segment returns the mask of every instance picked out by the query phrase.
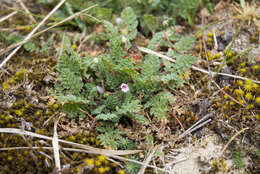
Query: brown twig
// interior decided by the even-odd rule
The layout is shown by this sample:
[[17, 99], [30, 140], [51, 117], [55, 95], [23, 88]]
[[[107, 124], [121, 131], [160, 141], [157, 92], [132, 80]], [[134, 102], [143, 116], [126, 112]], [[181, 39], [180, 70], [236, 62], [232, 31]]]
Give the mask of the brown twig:
[[79, 110], [84, 113], [88, 115], [92, 120], [95, 120], [95, 118], [90, 114], [86, 111], [84, 111], [84, 110], [80, 108]]
[[[183, 131], [185, 131], [185, 129], [181, 122], [179, 120], [176, 116], [176, 115], [172, 113], [172, 114], [177, 121], [180, 125]], [[173, 107], [172, 108], [173, 110]]]
[[246, 130], [250, 128], [247, 127], [245, 128], [244, 128], [231, 137], [231, 138], [228, 142], [224, 147], [222, 151], [221, 150], [221, 154], [223, 154], [225, 150], [226, 150], [228, 146], [234, 139], [235, 138], [240, 134]]
[[173, 44], [171, 42], [166, 32], [164, 32], [165, 37], [173, 50], [177, 53], [180, 54], [185, 54], [179, 51], [179, 50], [175, 48]]
[[148, 165], [150, 161], [151, 161], [154, 154], [157, 150], [159, 146], [157, 146], [159, 145], [155, 146], [147, 157], [143, 163], [146, 164], [146, 165], [143, 165], [142, 166], [139, 171], [138, 174], [144, 174], [145, 172], [145, 168], [146, 170], [147, 166], [145, 166]]
[[37, 23], [37, 22], [32, 15], [28, 9], [25, 5], [22, 0], [18, 0], [20, 4], [25, 11], [33, 22], [33, 23]]
[[238, 101], [228, 94], [222, 89], [221, 89], [217, 83], [213, 80], [212, 81], [219, 90], [226, 95], [232, 100], [238, 104], [244, 107], [246, 107], [246, 106]]

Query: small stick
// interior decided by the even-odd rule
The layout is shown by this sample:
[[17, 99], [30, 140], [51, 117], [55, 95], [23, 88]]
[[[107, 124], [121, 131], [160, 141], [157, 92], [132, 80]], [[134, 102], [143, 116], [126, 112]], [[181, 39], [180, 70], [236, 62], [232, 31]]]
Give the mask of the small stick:
[[181, 54], [185, 54], [181, 52], [177, 49], [176, 49], [169, 39], [169, 38], [166, 32], [164, 33], [167, 40], [171, 47], [176, 53]]
[[59, 145], [58, 140], [59, 142], [57, 131], [57, 125], [59, 121], [60, 117], [54, 122], [54, 132], [52, 141], [54, 156], [55, 162], [55, 166], [59, 171], [61, 168], [60, 160], [59, 149]]
[[247, 107], [245, 105], [239, 102], [231, 96], [224, 91], [224, 90], [220, 88], [218, 84], [213, 80], [212, 81], [220, 91], [226, 95], [232, 100], [238, 104], [244, 107]]
[[0, 19], [0, 23], [6, 20], [16, 14], [17, 14], [17, 11], [15, 11], [11, 13], [10, 14], [5, 16], [1, 18]]
[[203, 118], [198, 121], [188, 129], [182, 134], [178, 137], [181, 138], [182, 138], [194, 131], [198, 129], [206, 124], [212, 120], [210, 117], [211, 116], [212, 116], [211, 112], [210, 114], [205, 115]]
[[18, 0], [20, 4], [25, 11], [29, 16], [31, 20], [35, 23], [37, 23], [37, 22], [32, 15], [28, 9], [25, 5], [22, 0]]
[[150, 161], [151, 161], [154, 154], [158, 148], [159, 146], [158, 145], [154, 147], [146, 159], [145, 158], [144, 164], [146, 164], [147, 165], [143, 165], [142, 166], [139, 171], [138, 174], [144, 174], [145, 172], [145, 170]]
[[155, 55], [159, 57], [163, 58], [172, 62], [175, 62], [175, 60], [169, 57], [154, 51], [147, 48], [141, 47], [137, 47], [140, 51], [150, 54]]
[[95, 120], [95, 118], [90, 114], [86, 111], [80, 108], [79, 110], [84, 113], [88, 115], [92, 120]]
[[[183, 131], [185, 131], [185, 128], [184, 127], [180, 121], [175, 114], [172, 113], [172, 114], [177, 121], [180, 125]], [[173, 107], [172, 108], [173, 110]]]
[[225, 150], [226, 150], [228, 146], [234, 139], [236, 137], [243, 132], [248, 129], [250, 128], [248, 127], [247, 127], [243, 129], [238, 132], [234, 135], [232, 137], [224, 147], [222, 151], [221, 150], [221, 154], [223, 154]]
[[215, 30], [213, 30], [213, 36], [215, 45], [214, 43], [214, 49], [217, 50], [218, 49], [218, 45], [217, 41], [216, 34]]
[[119, 162], [118, 162], [115, 160], [111, 158], [107, 157], [107, 161], [108, 160], [116, 164], [122, 168], [124, 168], [122, 164]]
[[142, 162], [137, 161], [132, 159], [125, 158], [120, 156], [111, 155], [109, 156], [117, 159], [122, 160], [123, 160], [131, 162], [142, 165], [152, 168], [157, 170], [171, 174], [172, 172], [171, 171], [156, 167], [156, 166], [146, 164]]

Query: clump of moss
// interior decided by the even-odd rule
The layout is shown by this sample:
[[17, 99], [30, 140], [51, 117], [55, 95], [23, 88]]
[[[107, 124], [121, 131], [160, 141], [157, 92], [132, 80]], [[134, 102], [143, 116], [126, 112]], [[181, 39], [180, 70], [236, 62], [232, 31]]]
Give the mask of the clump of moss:
[[115, 163], [108, 161], [104, 155], [92, 155], [86, 154], [88, 155], [83, 156], [77, 153], [73, 153], [75, 158], [76, 155], [79, 158], [76, 160], [80, 162], [80, 164], [73, 167], [68, 171], [71, 172], [82, 172], [87, 173], [85, 172], [92, 174], [96, 173], [103, 174], [112, 173], [116, 173], [118, 167]]
[[11, 87], [25, 80], [27, 71], [26, 69], [23, 69], [17, 72], [16, 73], [16, 74], [7, 80], [3, 83], [3, 86], [2, 86], [5, 91], [9, 90]]

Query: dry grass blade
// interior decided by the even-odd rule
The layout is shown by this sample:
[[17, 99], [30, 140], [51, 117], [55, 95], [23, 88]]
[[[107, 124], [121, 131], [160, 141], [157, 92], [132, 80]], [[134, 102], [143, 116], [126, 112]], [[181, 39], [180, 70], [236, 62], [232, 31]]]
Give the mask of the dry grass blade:
[[136, 47], [142, 52], [144, 52], [150, 54], [155, 55], [159, 57], [163, 58], [172, 62], [175, 62], [175, 60], [169, 57], [154, 51], [147, 48], [141, 47]]
[[[160, 171], [168, 173], [172, 173], [170, 171], [160, 168], [159, 168], [155, 166], [146, 164], [142, 162], [137, 161], [132, 159], [130, 159], [123, 157], [115, 155], [110, 154], [108, 153], [104, 153], [93, 151], [84, 150], [80, 149], [70, 148], [62, 148], [62, 150], [70, 151], [75, 152], [80, 152], [92, 154], [100, 154], [117, 159], [123, 161], [127, 161], [142, 165], [148, 167], [153, 168]], [[29, 149], [29, 147], [14, 147], [12, 148], [0, 148], [0, 151], [17, 150], [21, 149], [21, 150], [25, 149]], [[39, 149], [39, 148], [48, 150], [52, 150], [54, 148], [52, 147], [31, 147], [34, 149]], [[0, 129], [1, 131], [1, 127]]]
[[61, 5], [67, 0], [61, 0], [60, 3], [58, 3], [50, 13], [37, 25], [26, 37], [22, 42], [23, 44], [20, 45], [9, 54], [0, 65], [0, 69], [1, 68], [5, 65], [7, 61], [11, 59], [14, 54], [19, 50], [24, 43], [28, 41], [35, 32], [40, 28], [53, 13], [56, 12], [59, 7], [61, 7]]
[[232, 100], [238, 104], [244, 107], [246, 107], [246, 106], [238, 101], [234, 98], [228, 94], [222, 89], [221, 89], [217, 83], [213, 80], [212, 81], [217, 88], [223, 93], [226, 95]]
[[[173, 114], [173, 116], [180, 125], [183, 131], [185, 131], [185, 130], [183, 125], [175, 114], [171, 113], [172, 116]], [[173, 106], [172, 105], [172, 110], [174, 110]]]
[[[49, 30], [62, 24], [79, 16], [83, 13], [97, 6], [98, 5], [94, 5], [92, 6], [87, 8], [70, 16], [63, 20], [54, 24], [51, 26], [33, 35], [32, 36], [32, 37], [27, 40], [23, 40], [23, 41], [12, 45], [4, 49], [0, 50], [0, 55], [2, 55], [6, 53], [12, 49], [18, 46], [22, 45], [31, 40], [31, 39], [36, 37]], [[98, 21], [99, 21], [99, 20], [93, 17], [94, 16], [86, 15], [88, 16]]]
[[142, 165], [148, 167], [158, 170], [164, 172], [168, 173], [172, 173], [173, 172], [160, 168], [156, 167], [156, 166], [145, 164], [145, 163], [130, 159], [119, 156], [118, 156], [113, 155], [109, 156], [120, 160], [127, 161]]
[[[154, 154], [158, 148], [158, 145], [154, 147], [151, 152], [145, 160], [144, 162], [147, 166], [148, 165], [150, 161], [151, 161]], [[139, 174], [144, 174], [145, 172], [146, 166], [144, 165], [143, 164], [138, 173]]]
[[239, 131], [234, 135], [233, 135], [226, 145], [224, 147], [220, 154], [223, 154], [224, 152], [227, 148], [230, 143], [240, 134], [246, 130], [250, 128], [247, 127]]
[[182, 134], [178, 137], [181, 138], [182, 138], [196, 130], [203, 126], [212, 120], [210, 117], [212, 117], [213, 114], [211, 113], [208, 114], [203, 117], [203, 118], [198, 121], [188, 129]]
[[[59, 139], [58, 138], [58, 142], [68, 144], [75, 147], [91, 151], [92, 152], [114, 155], [124, 155], [135, 154], [143, 151], [141, 150], [109, 150], [96, 148], [89, 146], [76, 143]], [[0, 132], [5, 133], [11, 133], [16, 134], [25, 135], [33, 137], [36, 137], [42, 139], [51, 140], [51, 142], [53, 138], [43, 135], [27, 131], [24, 131], [20, 129], [12, 128], [0, 128]]]
[[[220, 75], [230, 77], [237, 79], [247, 80], [251, 80], [255, 83], [260, 84], [260, 82], [259, 81], [250, 79], [243, 77], [230, 74], [223, 73], [219, 73], [211, 71], [208, 71], [204, 69], [197, 67], [193, 65], [192, 67], [191, 65], [191, 69], [205, 73], [211, 75], [212, 77], [216, 75]], [[159, 57], [163, 58], [172, 62], [175, 62], [175, 60], [169, 57], [157, 52], [151, 50], [147, 48], [142, 47], [138, 47], [138, 48], [140, 51], [148, 54], [155, 55]]]
[[5, 16], [1, 18], [0, 19], [0, 23], [6, 20], [16, 14], [17, 14], [17, 11], [15, 11], [11, 13], [10, 14]]
[[194, 70], [195, 70], [211, 75], [211, 76], [220, 75], [234, 78], [235, 79], [248, 80], [252, 80], [252, 82], [259, 84], [260, 84], [260, 81], [254, 80], [247, 78], [243, 77], [230, 74], [224, 73], [219, 73], [211, 71], [211, 72], [208, 71], [197, 67], [195, 66], [190, 67]]
[[18, 0], [20, 4], [25, 11], [29, 16], [31, 20], [35, 23], [37, 23], [37, 22], [32, 15], [28, 9], [25, 5], [22, 0]]
[[59, 121], [59, 119], [57, 119], [54, 124], [54, 133], [52, 141], [54, 155], [55, 163], [56, 168], [59, 170], [61, 169], [60, 160], [59, 150], [59, 146], [58, 141], [59, 141], [57, 133], [57, 125]]

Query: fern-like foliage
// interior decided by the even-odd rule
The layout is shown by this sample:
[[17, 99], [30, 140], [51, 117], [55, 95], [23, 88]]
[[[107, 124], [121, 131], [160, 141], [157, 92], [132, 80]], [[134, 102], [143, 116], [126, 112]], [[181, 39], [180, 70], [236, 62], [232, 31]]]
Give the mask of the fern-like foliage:
[[58, 82], [55, 84], [56, 90], [55, 92], [52, 92], [52, 95], [56, 95], [59, 101], [65, 104], [63, 106], [63, 111], [70, 117], [72, 118], [77, 116], [82, 117], [86, 116], [85, 115], [81, 110], [85, 105], [89, 103], [89, 100], [81, 94], [84, 84], [82, 81], [82, 76], [83, 72], [87, 69], [82, 68], [83, 61], [79, 58], [79, 56], [72, 50], [69, 38], [65, 36], [64, 39], [64, 50], [58, 61], [57, 68], [59, 72]]
[[[70, 39], [64, 35], [64, 49], [60, 52], [57, 67], [59, 74], [54, 90], [50, 90], [50, 94], [57, 96], [57, 99], [63, 104], [62, 109], [65, 114], [70, 118], [80, 117], [83, 118], [90, 114], [99, 121], [104, 123], [104, 127], [96, 128], [101, 134], [97, 137], [100, 141], [102, 145], [108, 146], [113, 149], [128, 149], [133, 147], [133, 143], [128, 139], [124, 137], [124, 133], [118, 129], [114, 128], [114, 124], [119, 122], [122, 117], [128, 117], [140, 123], [147, 123], [146, 114], [156, 117], [159, 120], [167, 116], [168, 109], [174, 102], [174, 97], [171, 90], [179, 87], [184, 81], [181, 77], [196, 60], [197, 58], [188, 53], [194, 42], [194, 37], [187, 36], [182, 37], [169, 30], [159, 32], [155, 33], [148, 46], [149, 50], [160, 51], [161, 47], [168, 48], [167, 56], [177, 58], [175, 63], [160, 59], [158, 56], [147, 54], [137, 63], [131, 59], [128, 50], [137, 34], [137, 28], [138, 22], [133, 10], [129, 6], [121, 13], [122, 22], [115, 26], [111, 23], [107, 21], [103, 21], [109, 41], [109, 52], [94, 58], [88, 56], [80, 57], [72, 48]], [[127, 169], [130, 173], [135, 173], [139, 166], [129, 162]], [[182, 54], [177, 53], [170, 49], [171, 45], [166, 38], [166, 34], [172, 43]], [[126, 92], [120, 88], [122, 84], [127, 85], [128, 89]]]
[[105, 27], [108, 31], [109, 34], [108, 34], [110, 45], [110, 55], [112, 60], [111, 61], [115, 62], [119, 62], [125, 54], [123, 50], [122, 41], [122, 36], [123, 35], [119, 34], [118, 27], [114, 26], [113, 25], [113, 24], [108, 21], [104, 21], [103, 23]]
[[77, 117], [81, 118], [85, 118], [85, 113], [81, 111], [85, 109], [84, 105], [83, 105], [79, 103], [77, 103], [73, 101], [74, 102], [69, 102], [64, 104], [62, 108], [62, 110], [66, 115], [67, 113], [68, 118], [73, 118]]
[[123, 115], [127, 115], [132, 118], [142, 123], [144, 123], [148, 120], [143, 116], [145, 115], [140, 114], [141, 111], [143, 106], [141, 105], [141, 101], [137, 99], [135, 100], [127, 101], [123, 103], [122, 107], [118, 110], [118, 113]]
[[52, 34], [48, 39], [47, 42], [43, 41], [41, 41], [41, 47], [40, 52], [44, 54], [45, 55], [49, 55], [50, 46], [51, 47], [52, 47], [55, 35], [56, 34]]
[[137, 27], [138, 23], [137, 18], [132, 8], [131, 7], [127, 7], [121, 14], [122, 21], [121, 22], [119, 25], [122, 31], [123, 35], [125, 35], [129, 41], [133, 40], [136, 37], [137, 33]]
[[176, 57], [176, 61], [174, 64], [170, 62], [167, 59], [165, 62], [165, 74], [161, 76], [161, 78], [164, 83], [167, 83], [169, 88], [174, 89], [178, 87], [182, 84], [184, 83], [184, 81], [180, 76], [185, 73], [190, 66], [195, 62], [197, 58], [195, 56], [188, 54], [178, 54], [171, 50], [166, 54], [169, 56], [174, 56]]
[[111, 147], [110, 148], [115, 150], [120, 149], [131, 149], [135, 147], [135, 145], [128, 139], [122, 136], [126, 134], [118, 129], [116, 129], [112, 126], [107, 126], [105, 127], [100, 127], [96, 129], [103, 134], [101, 134], [96, 137], [100, 140], [100, 141], [102, 145], [107, 146]]
[[[160, 66], [160, 62], [158, 58], [158, 56], [152, 55], [146, 55], [145, 58], [144, 64], [142, 70], [143, 75], [146, 76], [151, 77], [153, 75], [157, 74], [159, 70]], [[160, 33], [156, 33], [153, 38], [150, 42], [148, 46], [149, 49], [153, 50], [157, 49], [155, 48], [160, 45], [160, 42], [164, 36], [164, 32], [158, 32]]]
[[243, 159], [243, 155], [241, 151], [240, 150], [232, 152], [232, 157], [235, 165], [239, 170], [243, 169], [244, 164]]
[[171, 93], [167, 92], [161, 92], [159, 93], [153, 97], [145, 104], [145, 108], [151, 108], [150, 111], [150, 113], [157, 117], [159, 120], [163, 118], [167, 114], [168, 108], [167, 104], [173, 104], [174, 100], [174, 96]]
[[60, 75], [58, 79], [61, 83], [63, 89], [65, 89], [67, 94], [78, 95], [79, 95], [80, 92], [83, 86], [83, 84], [79, 70], [80, 70], [80, 67], [81, 61], [77, 54], [75, 54], [70, 46], [70, 42], [68, 37], [66, 37], [64, 38], [65, 46], [65, 51], [61, 56], [59, 59], [58, 64], [58, 69], [60, 73]]
[[109, 114], [111, 113], [103, 114], [104, 113], [97, 115], [96, 118], [98, 120], [110, 121], [117, 122], [119, 121], [119, 116], [113, 113]]
[[181, 38], [178, 42], [174, 44], [174, 47], [178, 50], [182, 52], [184, 52], [191, 49], [194, 43], [195, 43], [196, 37], [192, 36], [185, 36]]
[[129, 101], [124, 104], [123, 105], [120, 110], [120, 111], [117, 112], [124, 114], [131, 113], [135, 113], [140, 112], [140, 111], [142, 107], [142, 105], [141, 105], [139, 100], [133, 100]]
[[[145, 111], [160, 119], [167, 116], [168, 106], [172, 104], [174, 97], [168, 89], [174, 89], [180, 86], [184, 81], [181, 77], [195, 61], [197, 58], [187, 53], [191, 49], [194, 42], [194, 37], [182, 37], [169, 30], [159, 32], [155, 33], [148, 46], [149, 49], [156, 51], [160, 50], [161, 46], [168, 48], [172, 47], [165, 38], [166, 34], [174, 45], [183, 54], [179, 54], [170, 49], [166, 55], [176, 57], [176, 62], [172, 63], [167, 60], [161, 60], [157, 55], [146, 55], [138, 65], [129, 56], [127, 51], [132, 40], [134, 40], [137, 34], [137, 26], [138, 22], [133, 10], [129, 6], [121, 14], [122, 22], [115, 26], [111, 23], [107, 21], [102, 22], [106, 29], [109, 40], [110, 46], [108, 54], [104, 54], [94, 59], [89, 57], [80, 57], [71, 47], [70, 39], [64, 36], [64, 49], [62, 54], [59, 58], [57, 68], [59, 72], [58, 82], [56, 84], [56, 89], [52, 94], [57, 96], [59, 101], [64, 102], [63, 110], [70, 117], [74, 117], [78, 116], [82, 117], [86, 116], [86, 112], [95, 116], [97, 120], [114, 123], [119, 121], [121, 117], [126, 116], [131, 118], [139, 122], [144, 123], [147, 121], [144, 115]], [[129, 91], [124, 93], [120, 87], [123, 83], [128, 85]], [[122, 40], [123, 36], [127, 38], [127, 42]], [[161, 67], [162, 63], [166, 66]]]
[[[127, 162], [126, 167], [127, 172], [130, 174], [134, 174], [138, 173], [138, 172], [140, 169], [141, 165], [133, 162]], [[129, 158], [131, 159], [139, 161], [140, 159], [137, 155], [133, 155]]]

